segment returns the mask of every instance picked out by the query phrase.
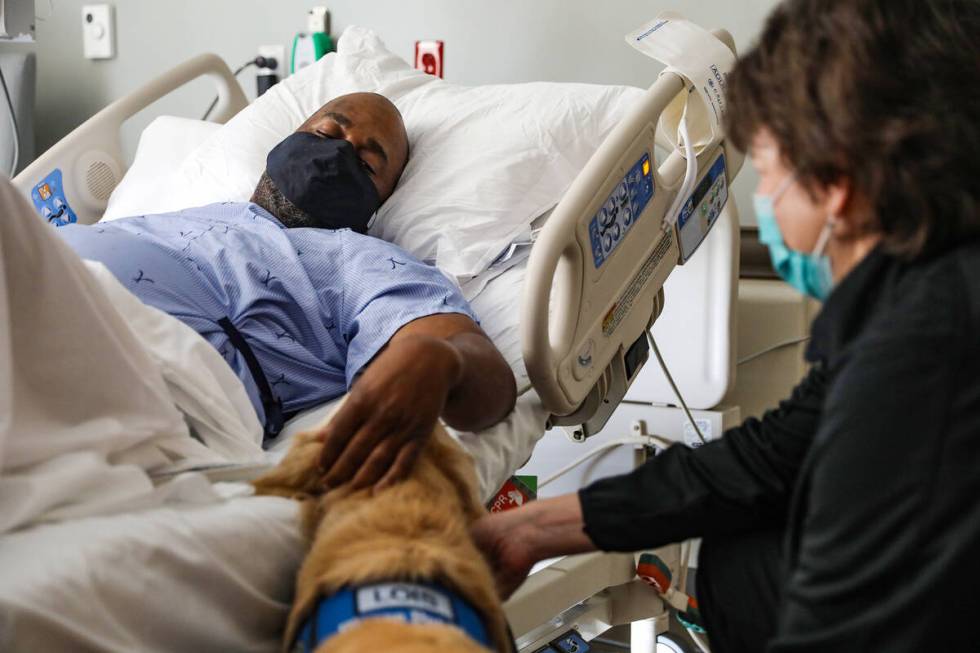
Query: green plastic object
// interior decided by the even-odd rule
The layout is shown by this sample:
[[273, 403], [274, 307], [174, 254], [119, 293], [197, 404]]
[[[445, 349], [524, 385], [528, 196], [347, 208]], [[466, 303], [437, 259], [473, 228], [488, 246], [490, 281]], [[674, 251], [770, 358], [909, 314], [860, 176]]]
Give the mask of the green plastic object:
[[533, 496], [537, 496], [537, 484], [538, 478], [534, 475], [518, 475], [514, 477], [523, 484], [526, 488], [530, 490]]
[[335, 45], [331, 36], [323, 32], [315, 32], [313, 33], [299, 33], [294, 37], [291, 54], [290, 73], [294, 73], [300, 69], [315, 62], [329, 52], [334, 51]]

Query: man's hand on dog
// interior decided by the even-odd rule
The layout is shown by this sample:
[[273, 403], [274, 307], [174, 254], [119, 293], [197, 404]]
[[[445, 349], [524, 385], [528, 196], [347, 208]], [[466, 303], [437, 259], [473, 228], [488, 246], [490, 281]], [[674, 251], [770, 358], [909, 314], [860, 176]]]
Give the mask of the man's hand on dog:
[[372, 362], [353, 385], [345, 402], [319, 434], [324, 444], [320, 461], [325, 486], [332, 488], [350, 482], [354, 490], [374, 486], [379, 490], [407, 476], [443, 410], [449, 394], [459, 381], [463, 365], [459, 352], [445, 339], [425, 336], [414, 336], [393, 341]]

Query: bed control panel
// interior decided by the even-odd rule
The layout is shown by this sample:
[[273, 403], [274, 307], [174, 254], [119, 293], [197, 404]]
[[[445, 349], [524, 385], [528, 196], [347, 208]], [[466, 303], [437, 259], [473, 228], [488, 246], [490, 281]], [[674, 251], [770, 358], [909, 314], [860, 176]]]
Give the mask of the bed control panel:
[[77, 222], [77, 217], [67, 200], [64, 188], [62, 172], [60, 168], [56, 168], [31, 189], [31, 196], [35, 209], [46, 221], [55, 226], [62, 226]]
[[635, 163], [614, 189], [589, 223], [589, 235], [594, 266], [597, 270], [605, 263], [623, 240], [654, 195], [655, 189], [651, 159], [648, 153], [644, 153]]
[[680, 243], [680, 263], [685, 263], [696, 251], [720, 215], [728, 199], [728, 187], [725, 156], [722, 150], [683, 207], [678, 217], [678, 230]]

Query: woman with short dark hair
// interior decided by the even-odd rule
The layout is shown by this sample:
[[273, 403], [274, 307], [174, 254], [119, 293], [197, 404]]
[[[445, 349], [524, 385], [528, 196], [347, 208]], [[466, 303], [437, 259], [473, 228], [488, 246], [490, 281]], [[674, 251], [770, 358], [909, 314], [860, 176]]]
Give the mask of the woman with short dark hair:
[[703, 537], [697, 578], [698, 597], [713, 651], [779, 652], [976, 650], [977, 635], [969, 627], [980, 600], [980, 248], [980, 0], [791, 0], [776, 7], [755, 47], [741, 58], [728, 80], [728, 134], [735, 146], [748, 150], [761, 178], [755, 200], [761, 238], [769, 247], [775, 269], [794, 287], [826, 302], [814, 323], [807, 358], [812, 368], [786, 401], [759, 420], [751, 419], [697, 450], [674, 446], [630, 474], [601, 480], [575, 494], [542, 501], [480, 521], [473, 534], [496, 564], [503, 592], [513, 591], [537, 559], [598, 549], [624, 551], [652, 548], [693, 537]]

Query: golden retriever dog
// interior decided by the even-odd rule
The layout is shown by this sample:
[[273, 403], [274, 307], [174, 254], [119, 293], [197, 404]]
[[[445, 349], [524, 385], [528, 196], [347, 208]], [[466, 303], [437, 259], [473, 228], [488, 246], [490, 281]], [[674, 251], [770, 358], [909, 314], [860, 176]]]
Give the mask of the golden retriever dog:
[[[318, 460], [322, 445], [315, 435], [317, 429], [298, 435], [283, 461], [269, 473], [253, 482], [258, 493], [291, 497], [303, 501], [303, 527], [312, 544], [298, 575], [295, 597], [284, 638], [285, 649], [292, 647], [305, 620], [314, 612], [320, 600], [347, 588], [357, 588], [379, 583], [411, 582], [431, 584], [448, 590], [469, 603], [481, 620], [495, 652], [511, 652], [512, 643], [490, 568], [469, 536], [469, 525], [486, 511], [478, 500], [476, 475], [471, 459], [440, 425], [436, 427], [408, 478], [375, 494], [368, 490], [353, 491], [342, 486], [323, 494]], [[317, 653], [418, 653], [438, 651], [489, 653], [487, 649], [456, 626], [439, 623], [415, 624], [389, 619], [365, 618], [324, 641], [315, 649]]]

